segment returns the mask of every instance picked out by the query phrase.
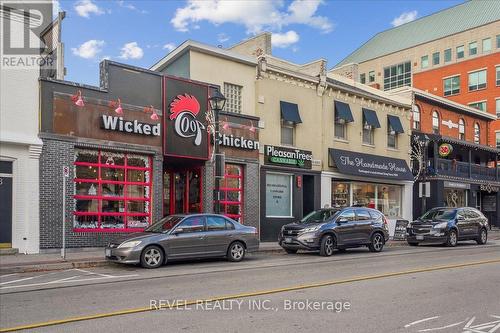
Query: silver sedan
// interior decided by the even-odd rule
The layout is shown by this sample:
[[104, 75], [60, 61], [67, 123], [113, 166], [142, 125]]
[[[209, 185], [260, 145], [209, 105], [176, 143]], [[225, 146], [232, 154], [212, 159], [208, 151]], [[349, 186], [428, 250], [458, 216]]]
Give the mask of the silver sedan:
[[189, 215], [171, 215], [166, 217], [147, 228], [143, 232], [131, 234], [110, 243], [105, 250], [106, 259], [115, 262], [130, 264], [140, 264], [146, 268], [158, 268], [169, 260], [194, 258], [225, 257], [230, 261], [238, 262], [244, 259], [246, 253], [258, 250], [259, 242], [256, 228], [243, 225], [225, 216], [213, 214], [193, 214]]

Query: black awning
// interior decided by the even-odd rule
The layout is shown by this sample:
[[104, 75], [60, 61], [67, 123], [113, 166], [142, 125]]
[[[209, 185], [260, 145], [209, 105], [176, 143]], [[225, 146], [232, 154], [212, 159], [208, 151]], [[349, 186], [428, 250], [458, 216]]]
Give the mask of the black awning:
[[375, 111], [370, 109], [362, 108], [364, 120], [364, 124], [365, 123], [375, 128], [379, 128], [381, 127], [376, 113]]
[[335, 118], [338, 119], [342, 119], [346, 122], [353, 122], [354, 120], [349, 104], [338, 101], [334, 101], [335, 113]]
[[287, 121], [295, 123], [302, 123], [299, 112], [298, 105], [296, 104], [280, 101], [281, 119]]
[[391, 131], [392, 129], [396, 134], [404, 133], [404, 130], [401, 122], [399, 117], [391, 115], [388, 115], [388, 120]]
[[329, 149], [329, 154], [340, 173], [371, 178], [372, 179], [377, 178], [409, 181], [413, 181], [413, 175], [406, 161], [402, 159], [399, 159], [376, 155], [366, 154], [343, 150], [337, 149]]

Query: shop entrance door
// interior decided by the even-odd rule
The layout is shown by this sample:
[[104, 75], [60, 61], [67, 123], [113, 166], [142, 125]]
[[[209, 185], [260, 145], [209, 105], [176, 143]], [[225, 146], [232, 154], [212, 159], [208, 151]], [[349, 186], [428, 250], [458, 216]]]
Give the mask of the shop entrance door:
[[163, 191], [164, 215], [177, 214], [200, 213], [202, 212], [202, 196], [201, 173], [201, 169], [190, 169], [186, 170], [164, 171], [164, 189]]
[[12, 241], [12, 162], [0, 161], [0, 198], [2, 198], [0, 201], [0, 248], [10, 248]]
[[314, 210], [314, 176], [308, 175], [303, 175], [303, 216], [305, 216]]

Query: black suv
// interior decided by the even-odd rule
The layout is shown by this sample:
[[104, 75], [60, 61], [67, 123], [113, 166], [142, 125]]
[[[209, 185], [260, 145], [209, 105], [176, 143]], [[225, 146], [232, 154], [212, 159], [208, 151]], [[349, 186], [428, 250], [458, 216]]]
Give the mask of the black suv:
[[421, 242], [440, 243], [454, 247], [459, 240], [474, 240], [479, 244], [485, 244], [487, 240], [488, 219], [478, 210], [470, 207], [454, 208], [440, 207], [431, 209], [421, 217], [411, 223], [407, 227], [407, 241], [409, 245], [416, 246]]
[[348, 248], [363, 246], [367, 246], [373, 252], [378, 252], [382, 251], [384, 244], [389, 238], [387, 221], [384, 215], [377, 210], [363, 207], [349, 207], [341, 209], [332, 208], [330, 209], [323, 209], [313, 212], [298, 222], [289, 224], [283, 226], [279, 235], [279, 245], [284, 248], [287, 253], [296, 253], [298, 249], [313, 250], [319, 250], [321, 256], [328, 256], [332, 255], [335, 249], [344, 250]]

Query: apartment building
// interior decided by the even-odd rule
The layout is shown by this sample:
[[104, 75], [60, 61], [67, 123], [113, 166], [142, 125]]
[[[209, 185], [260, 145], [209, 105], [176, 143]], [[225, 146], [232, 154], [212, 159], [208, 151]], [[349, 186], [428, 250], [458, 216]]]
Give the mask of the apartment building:
[[[349, 77], [361, 83], [383, 90], [389, 90], [405, 86], [411, 86], [441, 97], [445, 97], [453, 101], [470, 106], [491, 114], [496, 115], [500, 109], [500, 1], [490, 1], [471, 0], [391, 29], [380, 32], [336, 65], [332, 72]], [[495, 146], [498, 138], [500, 144], [500, 121], [495, 121], [490, 128], [485, 144]]]

